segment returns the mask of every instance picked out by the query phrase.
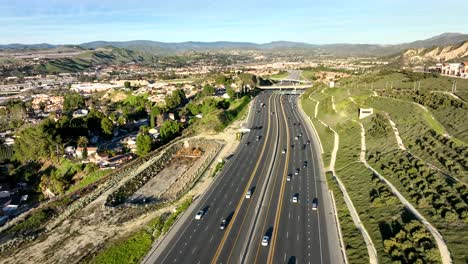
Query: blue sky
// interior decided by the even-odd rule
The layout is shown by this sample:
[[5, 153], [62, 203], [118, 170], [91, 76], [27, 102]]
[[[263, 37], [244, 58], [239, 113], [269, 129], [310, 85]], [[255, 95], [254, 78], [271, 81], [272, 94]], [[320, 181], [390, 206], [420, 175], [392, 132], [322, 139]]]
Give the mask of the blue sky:
[[151, 1], [97, 0], [77, 0], [73, 1], [61, 0], [0, 0], [0, 43], [35, 43], [74, 44], [97, 40], [120, 41], [142, 39], [169, 42], [194, 41], [245, 41], [263, 43], [278, 40], [298, 41], [317, 44], [334, 43], [370, 43], [393, 44], [427, 38], [446, 32], [455, 32], [468, 33], [468, 0], [462, 0], [359, 0], [338, 1], [334, 0], [227, 0], [155, 0]]

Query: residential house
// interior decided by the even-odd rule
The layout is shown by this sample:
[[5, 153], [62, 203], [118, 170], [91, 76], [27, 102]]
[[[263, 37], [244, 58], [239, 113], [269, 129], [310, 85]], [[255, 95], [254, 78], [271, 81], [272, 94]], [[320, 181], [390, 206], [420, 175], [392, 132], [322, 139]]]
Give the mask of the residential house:
[[460, 76], [460, 72], [465, 68], [463, 63], [444, 63], [442, 67], [442, 71], [441, 74], [443, 75], [456, 76]]
[[[82, 147], [78, 147], [77, 149], [76, 147], [75, 156], [77, 158], [83, 158], [83, 154], [84, 148]], [[90, 157], [95, 153], [97, 152], [97, 147], [87, 147], [87, 153], [88, 157]]]
[[463, 68], [461, 73], [461, 77], [464, 78], [468, 79], [468, 61], [461, 63], [463, 64]]

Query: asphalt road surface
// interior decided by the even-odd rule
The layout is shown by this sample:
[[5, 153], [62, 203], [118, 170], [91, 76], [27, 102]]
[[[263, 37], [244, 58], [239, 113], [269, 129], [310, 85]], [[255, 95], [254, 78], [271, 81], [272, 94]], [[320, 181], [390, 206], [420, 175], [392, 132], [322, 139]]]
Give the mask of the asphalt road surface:
[[[205, 215], [197, 221], [194, 214], [186, 217], [179, 227], [170, 231], [165, 244], [154, 249], [144, 263], [337, 263], [333, 256], [339, 249], [330, 247], [328, 241], [330, 234], [335, 236], [336, 232], [327, 233], [334, 227], [327, 217], [331, 209], [321, 205], [323, 195], [320, 174], [319, 158], [316, 154], [314, 142], [297, 109], [296, 95], [285, 95], [275, 92], [264, 92], [255, 99], [249, 123], [250, 132], [245, 134], [239, 147], [206, 193], [198, 202], [194, 211], [203, 210]], [[269, 237], [268, 246], [263, 246], [261, 242], [264, 235]], [[312, 203], [315, 199], [318, 203], [317, 210], [313, 210]], [[219, 228], [223, 219], [227, 224], [224, 229]], [[252, 194], [250, 198], [246, 198], [246, 193], [250, 190]], [[286, 180], [288, 174], [293, 175], [290, 181]], [[297, 198], [297, 203], [291, 200], [295, 194]], [[300, 170], [295, 174], [296, 169]]]

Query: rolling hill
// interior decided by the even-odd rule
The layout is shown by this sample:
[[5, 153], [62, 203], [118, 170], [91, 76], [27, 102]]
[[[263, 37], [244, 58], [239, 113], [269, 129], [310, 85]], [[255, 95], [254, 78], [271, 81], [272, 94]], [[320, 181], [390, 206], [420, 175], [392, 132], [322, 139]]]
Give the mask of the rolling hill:
[[[94, 49], [102, 47], [111, 46], [119, 48], [123, 48], [135, 51], [150, 53], [156, 55], [171, 55], [182, 52], [191, 51], [245, 50], [255, 50], [260, 52], [265, 51], [271, 52], [289, 50], [295, 50], [311, 54], [327, 54], [339, 56], [348, 56], [352, 55], [365, 56], [385, 56], [390, 55], [412, 48], [429, 48], [435, 46], [440, 46], [453, 45], [468, 40], [468, 34], [454, 33], [445, 33], [426, 39], [412, 42], [393, 45], [375, 44], [349, 44], [345, 43], [317, 45], [299, 42], [283, 41], [276, 41], [268, 43], [260, 44], [248, 42], [231, 42], [227, 41], [207, 42], [197, 42], [193, 41], [173, 43], [147, 40], [121, 41], [107, 42], [109, 41], [97, 41], [79, 44], [81, 47]], [[0, 45], [0, 49], [8, 49], [53, 48], [58, 45], [44, 44], [30, 45], [16, 44], [11, 44], [7, 45]]]

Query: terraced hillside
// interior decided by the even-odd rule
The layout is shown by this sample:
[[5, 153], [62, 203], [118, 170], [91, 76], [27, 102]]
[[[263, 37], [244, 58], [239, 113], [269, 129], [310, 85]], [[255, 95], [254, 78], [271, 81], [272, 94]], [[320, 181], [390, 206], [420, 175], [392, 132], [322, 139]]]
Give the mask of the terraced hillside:
[[[329, 184], [334, 193], [349, 263], [362, 263], [362, 258], [372, 257], [366, 253], [363, 232], [357, 240], [358, 229], [351, 224], [350, 209], [343, 201], [345, 194], [338, 186], [338, 180], [343, 184], [372, 242], [380, 263], [400, 262], [405, 263], [446, 263], [450, 258], [455, 263], [467, 263], [468, 255], [465, 249], [468, 244], [468, 179], [466, 173], [468, 166], [466, 157], [468, 144], [466, 132], [468, 121], [468, 111], [465, 101], [457, 94], [450, 94], [450, 81], [438, 76], [415, 75], [411, 73], [381, 72], [347, 78], [340, 81], [341, 88], [328, 88], [323, 85], [316, 85], [303, 94], [301, 101], [303, 109], [309, 116], [322, 142], [324, 165], [329, 168]], [[373, 115], [362, 119], [358, 118], [358, 108], [373, 108]], [[420, 89], [413, 90], [411, 86], [415, 81], [421, 81]], [[334, 143], [338, 148], [334, 154]], [[467, 91], [460, 89], [462, 94]]]

